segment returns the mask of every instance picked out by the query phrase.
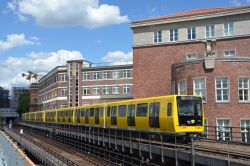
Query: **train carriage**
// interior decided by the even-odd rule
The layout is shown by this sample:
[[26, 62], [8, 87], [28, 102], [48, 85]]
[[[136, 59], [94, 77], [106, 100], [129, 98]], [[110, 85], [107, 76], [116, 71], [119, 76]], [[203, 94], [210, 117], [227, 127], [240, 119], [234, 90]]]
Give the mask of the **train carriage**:
[[[181, 135], [189, 133], [200, 133], [204, 132], [204, 112], [201, 97], [184, 95], [172, 95], [166, 96], [127, 100], [100, 104], [96, 104], [76, 107], [66, 108], [55, 110], [45, 111], [44, 118], [48, 123], [55, 123], [67, 125], [78, 125], [98, 127], [103, 127], [125, 129], [143, 131], [163, 132], [172, 134], [172, 133]], [[24, 115], [24, 119], [30, 121], [34, 121], [34, 113], [28, 113]], [[39, 116], [36, 121], [42, 121], [43, 116]]]

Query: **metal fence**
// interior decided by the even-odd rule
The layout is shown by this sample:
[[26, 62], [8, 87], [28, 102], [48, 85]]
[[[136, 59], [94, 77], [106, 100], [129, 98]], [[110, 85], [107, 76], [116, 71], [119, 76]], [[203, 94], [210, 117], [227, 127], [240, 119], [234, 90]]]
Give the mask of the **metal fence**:
[[250, 128], [248, 127], [239, 127], [221, 126], [205, 126], [205, 131], [202, 135], [203, 138], [212, 139], [223, 141], [229, 141], [246, 143], [250, 143]]

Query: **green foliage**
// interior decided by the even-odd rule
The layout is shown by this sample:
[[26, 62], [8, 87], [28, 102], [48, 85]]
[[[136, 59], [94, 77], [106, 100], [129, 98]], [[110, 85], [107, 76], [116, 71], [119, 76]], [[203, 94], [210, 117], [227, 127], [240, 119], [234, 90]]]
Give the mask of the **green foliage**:
[[18, 104], [17, 111], [18, 112], [20, 116], [24, 113], [28, 112], [29, 110], [29, 108], [30, 96], [28, 92], [24, 92], [26, 93], [22, 93], [19, 98]]

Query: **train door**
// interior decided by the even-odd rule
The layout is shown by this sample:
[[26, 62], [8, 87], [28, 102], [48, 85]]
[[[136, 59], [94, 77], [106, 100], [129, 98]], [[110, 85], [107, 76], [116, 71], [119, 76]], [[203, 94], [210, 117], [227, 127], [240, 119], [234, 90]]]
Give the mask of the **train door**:
[[78, 125], [80, 122], [80, 115], [81, 113], [79, 109], [77, 109], [76, 112], [76, 121]]
[[85, 123], [89, 123], [89, 116], [90, 112], [89, 108], [86, 108], [85, 119]]
[[111, 109], [111, 125], [117, 125], [117, 106], [112, 106]]
[[[111, 117], [110, 119], [111, 111], [111, 106], [107, 106], [106, 109], [106, 115], [105, 120], [108, 127], [110, 127], [111, 123]], [[104, 121], [104, 123], [105, 123], [105, 122]]]
[[160, 102], [155, 101], [150, 103], [149, 118], [149, 126], [153, 128], [159, 128], [160, 126], [159, 120], [160, 108]]
[[174, 132], [173, 125], [173, 105], [172, 101], [168, 101], [167, 104], [167, 116], [166, 120], [167, 124], [166, 122], [166, 128], [168, 132]]
[[72, 111], [70, 110], [66, 111], [68, 112], [68, 123], [71, 123], [71, 115]]
[[129, 104], [128, 107], [128, 111], [127, 120], [128, 126], [135, 126], [135, 104]]
[[95, 110], [95, 115], [94, 113], [95, 119], [95, 124], [99, 124], [99, 110], [98, 106]]

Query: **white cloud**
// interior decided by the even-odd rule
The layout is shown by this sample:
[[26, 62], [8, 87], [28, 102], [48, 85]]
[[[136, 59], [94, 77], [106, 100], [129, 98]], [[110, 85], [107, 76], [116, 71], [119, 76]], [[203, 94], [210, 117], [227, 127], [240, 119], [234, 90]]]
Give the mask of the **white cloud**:
[[103, 63], [104, 62], [115, 64], [129, 64], [127, 63], [132, 64], [133, 62], [133, 55], [132, 51], [127, 53], [125, 53], [121, 51], [114, 51], [112, 52], [108, 52], [107, 55], [105, 55], [102, 59]]
[[238, 0], [231, 0], [231, 4], [237, 6], [239, 6], [243, 4]]
[[120, 11], [119, 7], [111, 5], [103, 4], [100, 5], [98, 0], [37, 0], [23, 0], [19, 1], [15, 0], [11, 0], [13, 1], [8, 3], [7, 8], [11, 10], [22, 20], [27, 20], [27, 16], [33, 17], [38, 25], [49, 27], [72, 26], [81, 26], [89, 28], [93, 28], [105, 26], [113, 24], [118, 24], [128, 22], [128, 18], [127, 15], [123, 16], [120, 15]]
[[24, 34], [10, 34], [12, 35], [7, 35], [7, 37], [6, 41], [1, 41], [0, 39], [0, 52], [5, 51], [11, 49], [15, 47], [18, 47], [26, 45], [29, 45], [40, 44], [36, 41], [40, 40], [36, 37], [32, 37], [28, 39], [26, 38]]
[[41, 76], [48, 72], [57, 66], [64, 65], [66, 64], [66, 61], [71, 60], [76, 60], [83, 59], [83, 58], [82, 54], [78, 51], [74, 51], [60, 50], [56, 52], [49, 52], [45, 53], [43, 52], [37, 53], [35, 52], [31, 53], [25, 57], [19, 58], [13, 57], [9, 57], [4, 61], [0, 61], [0, 75], [5, 77], [1, 77], [0, 82], [0, 86], [10, 89], [11, 86], [16, 85], [28, 85], [28, 81], [23, 77], [22, 78], [22, 73], [24, 73], [28, 71], [36, 72], [37, 73]]

